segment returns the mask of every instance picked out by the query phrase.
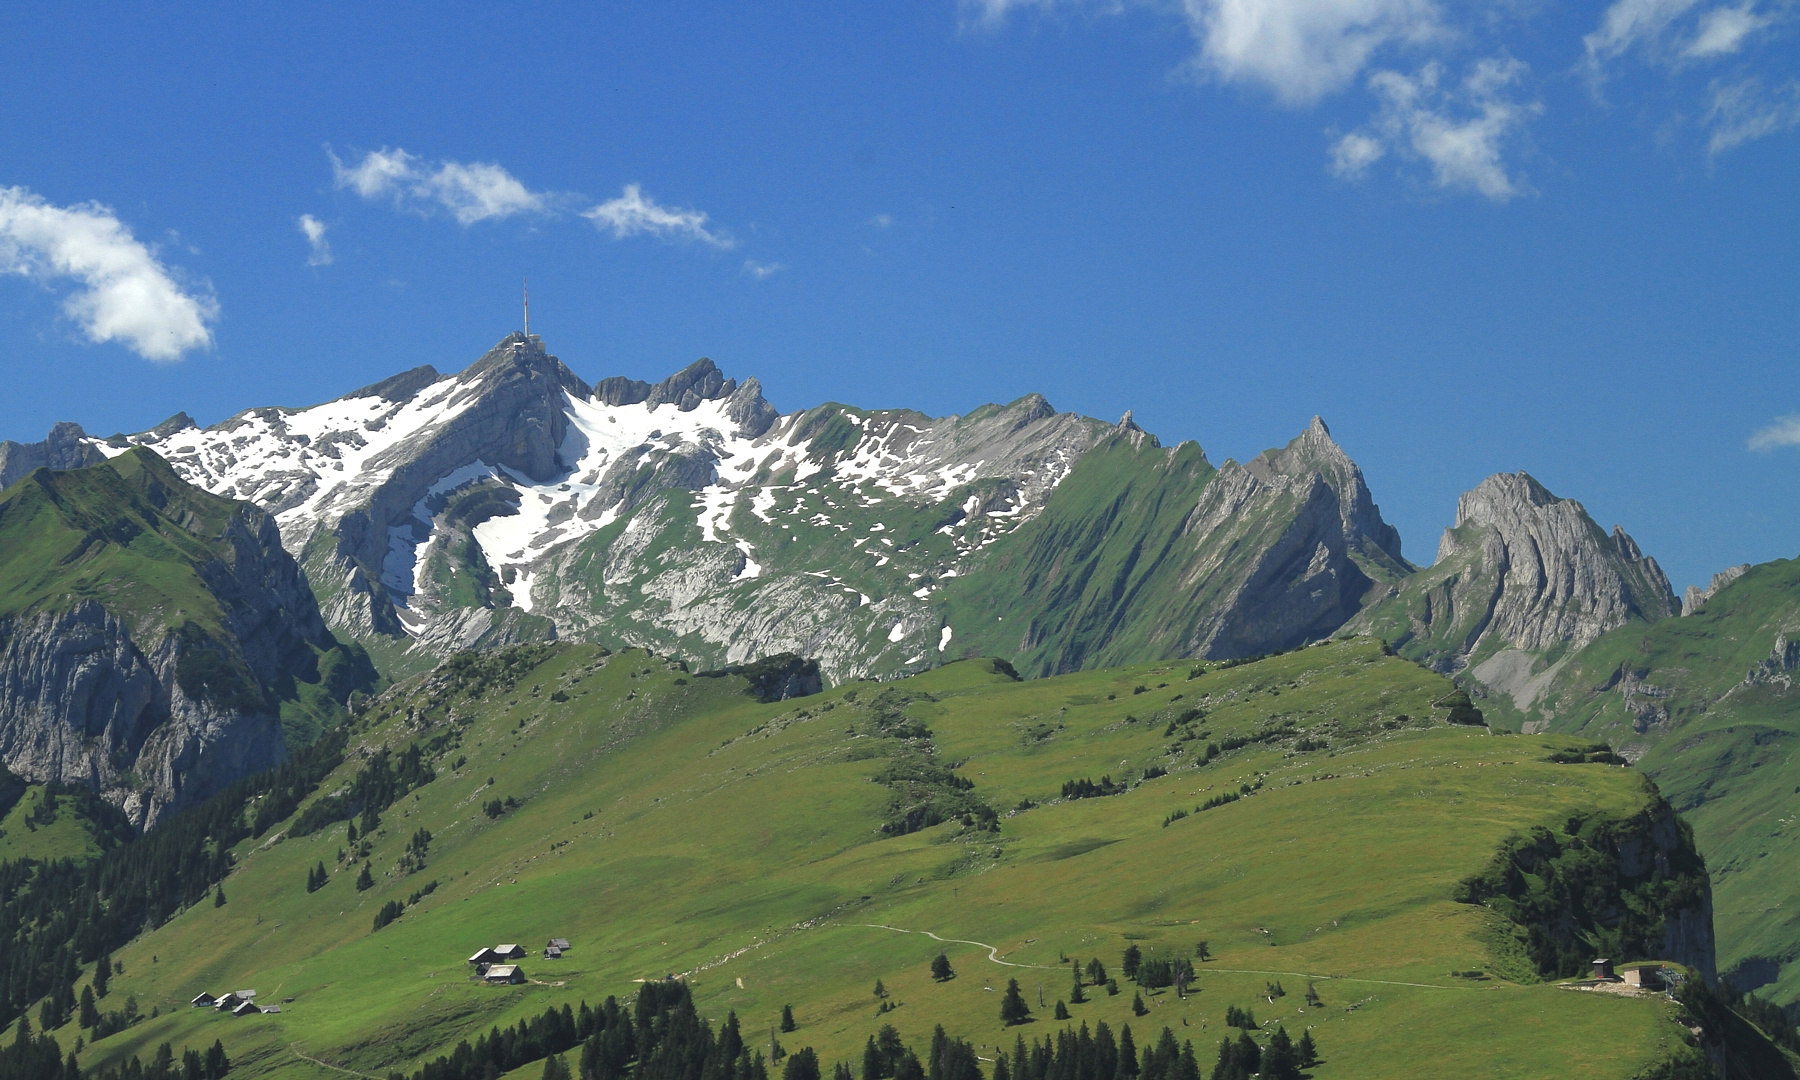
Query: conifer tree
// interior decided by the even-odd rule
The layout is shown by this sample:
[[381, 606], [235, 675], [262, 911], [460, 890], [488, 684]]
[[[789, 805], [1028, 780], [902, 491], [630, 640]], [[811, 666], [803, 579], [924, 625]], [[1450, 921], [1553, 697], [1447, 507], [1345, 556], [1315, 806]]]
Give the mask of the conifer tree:
[[1121, 1026], [1118, 1050], [1118, 1061], [1113, 1080], [1134, 1080], [1139, 1071], [1138, 1059], [1134, 1041], [1129, 1024]]
[[1066, 1020], [1071, 1019], [1071, 1015], [1068, 1010], [1065, 1002], [1059, 999], [1056, 1004], [1054, 1012], [1054, 1018], [1058, 1020]]
[[926, 1073], [921, 1063], [915, 1053], [908, 1049], [901, 1056], [896, 1064], [894, 1074], [895, 1080], [926, 1080]]
[[996, 1056], [993, 1068], [992, 1080], [1012, 1080], [1007, 1055], [999, 1052]]
[[346, 842], [350, 844], [354, 845], [358, 838], [356, 827], [354, 821], [350, 821], [347, 826], [347, 833]]
[[95, 970], [92, 980], [92, 987], [97, 998], [104, 999], [107, 995], [112, 966], [109, 953], [102, 953], [96, 962]]
[[1116, 996], [1121, 992], [1116, 978], [1114, 979], [1108, 979], [1105, 984], [1107, 996]]
[[834, 1064], [833, 1075], [833, 1080], [854, 1080], [854, 1076], [848, 1064], [840, 1061]]
[[1195, 957], [1203, 962], [1211, 958], [1211, 955], [1208, 941], [1203, 939], [1197, 942], [1195, 949]]
[[877, 1048], [874, 1036], [870, 1035], [866, 1042], [863, 1059], [863, 1066], [861, 1080], [883, 1080], [885, 1073], [882, 1056]]
[[1125, 949], [1122, 960], [1122, 972], [1128, 980], [1136, 980], [1142, 956], [1141, 952], [1137, 945], [1132, 944]]
[[1171, 1072], [1170, 1080], [1201, 1080], [1200, 1072], [1191, 1041], [1184, 1041], [1182, 1051], [1179, 1058]]
[[885, 999], [887, 996], [887, 992], [881, 980], [878, 978], [875, 983], [874, 987], [873, 994], [877, 999]]
[[571, 1072], [560, 1055], [552, 1055], [545, 1058], [542, 1076], [542, 1080], [572, 1080]]
[[223, 907], [227, 901], [221, 884], [216, 890], [214, 898], [214, 908]]
[[955, 976], [946, 954], [941, 953], [931, 961], [930, 971], [933, 979], [940, 982], [947, 981]]
[[1108, 982], [1107, 972], [1101, 961], [1096, 957], [1088, 962], [1086, 972], [1089, 982], [1094, 985], [1100, 985]]
[[374, 886], [374, 881], [371, 872], [371, 864], [366, 861], [355, 881], [355, 886], [358, 891], [364, 891]]
[[1305, 1030], [1302, 1035], [1296, 1047], [1296, 1054], [1300, 1068], [1310, 1068], [1318, 1064], [1317, 1049], [1310, 1030]]
[[83, 988], [80, 1000], [79, 1013], [79, 1027], [85, 1030], [93, 1027], [99, 1021], [99, 1015], [95, 1005], [95, 998], [91, 985]]
[[780, 1024], [780, 1031], [785, 1033], [795, 1031], [797, 1026], [794, 1017], [791, 1004], [783, 1006]]
[[1086, 1002], [1086, 998], [1084, 993], [1079, 971], [1077, 970], [1073, 983], [1069, 1002], [1076, 1004], [1082, 1004]]
[[1282, 1026], [1278, 1026], [1263, 1056], [1261, 1071], [1263, 1080], [1299, 1080], [1298, 1056], [1291, 1040]]
[[[1030, 1010], [1021, 992], [1017, 979], [1010, 979], [1001, 1005], [1000, 1017], [1007, 1026], [1014, 1026], [1025, 1022], [1030, 1016]], [[1015, 1059], [1023, 1065], [1024, 1060], [1023, 1056], [1019, 1056]]]
[[1141, 994], [1134, 992], [1134, 999], [1132, 1005], [1132, 1010], [1135, 1016], [1146, 1016], [1149, 1011], [1142, 999]]
[[821, 1080], [820, 1068], [815, 1051], [810, 1047], [805, 1047], [789, 1056], [783, 1072], [783, 1080]]

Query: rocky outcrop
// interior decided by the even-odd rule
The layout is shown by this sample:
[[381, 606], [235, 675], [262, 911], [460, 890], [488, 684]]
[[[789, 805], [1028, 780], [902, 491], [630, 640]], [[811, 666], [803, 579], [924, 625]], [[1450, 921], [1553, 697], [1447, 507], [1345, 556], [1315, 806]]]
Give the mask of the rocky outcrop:
[[1791, 689], [1793, 685], [1793, 672], [1800, 667], [1800, 639], [1790, 640], [1784, 631], [1777, 635], [1771, 654], [1751, 668], [1743, 680], [1742, 687], [1769, 686]]
[[184, 690], [180, 674], [198, 653], [216, 648], [211, 642], [185, 641], [172, 629], [140, 649], [130, 627], [92, 600], [69, 609], [0, 621], [0, 758], [12, 772], [34, 781], [88, 785], [122, 808], [137, 827], [144, 830], [239, 778], [279, 764], [287, 754], [276, 710], [260, 693], [220, 703]]
[[66, 422], [54, 424], [45, 440], [35, 443], [23, 444], [9, 440], [0, 441], [0, 490], [8, 487], [37, 468], [64, 469], [81, 468], [104, 461], [104, 455], [90, 444], [80, 425]]
[[1703, 590], [1696, 586], [1690, 585], [1685, 592], [1680, 613], [1683, 616], [1690, 616], [1698, 612], [1715, 594], [1750, 570], [1752, 565], [1747, 563], [1730, 567], [1713, 575], [1708, 586]]
[[1620, 527], [1604, 533], [1578, 502], [1555, 496], [1523, 472], [1492, 476], [1460, 498], [1455, 523], [1441, 538], [1436, 562], [1381, 597], [1356, 625], [1387, 638], [1398, 650], [1443, 672], [1469, 672], [1487, 687], [1511, 696], [1519, 709], [1527, 708], [1553, 676], [1538, 660], [1547, 652], [1579, 649], [1607, 631], [1633, 620], [1655, 620], [1673, 615], [1679, 609], [1665, 574]]
[[0, 619], [0, 762], [30, 780], [90, 785], [145, 829], [246, 774], [278, 764], [287, 755], [279, 709], [297, 681], [321, 683], [320, 656], [329, 656], [337, 684], [325, 689], [338, 701], [374, 678], [364, 659], [354, 673], [341, 664], [348, 656], [326, 628], [309, 586], [268, 513], [189, 488], [152, 452], [138, 449], [117, 461], [73, 472], [35, 471], [0, 504], [0, 548], [30, 539], [33, 551], [0, 566], [11, 613]]

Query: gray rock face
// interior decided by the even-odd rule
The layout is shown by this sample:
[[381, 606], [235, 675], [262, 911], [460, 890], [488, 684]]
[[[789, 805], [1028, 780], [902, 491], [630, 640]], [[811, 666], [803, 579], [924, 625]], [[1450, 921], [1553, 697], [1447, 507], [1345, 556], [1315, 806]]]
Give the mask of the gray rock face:
[[185, 694], [177, 675], [185, 645], [171, 632], [142, 650], [127, 627], [92, 600], [70, 610], [0, 621], [0, 757], [11, 771], [36, 782], [86, 783], [123, 808], [137, 827], [147, 829], [244, 775], [279, 764], [286, 757], [281, 727], [273, 711], [229, 711]]
[[[1316, 416], [1305, 432], [1282, 450], [1268, 452], [1241, 466], [1228, 461], [1202, 495], [1185, 531], [1203, 545], [1205, 554], [1190, 575], [1195, 582], [1219, 573], [1231, 576], [1213, 617], [1203, 622], [1189, 654], [1210, 657], [1239, 656], [1289, 647], [1330, 634], [1357, 613], [1375, 577], [1396, 577], [1411, 569], [1402, 557], [1399, 533], [1383, 520], [1358, 468], [1334, 441], [1323, 421]], [[1246, 548], [1256, 554], [1245, 561]]]
[[1554, 674], [1540, 669], [1541, 656], [1552, 649], [1574, 650], [1632, 619], [1655, 620], [1673, 615], [1679, 607], [1664, 573], [1620, 527], [1604, 533], [1576, 500], [1557, 498], [1528, 474], [1493, 475], [1460, 498], [1455, 523], [1441, 539], [1437, 561], [1391, 591], [1357, 619], [1357, 627], [1387, 637], [1400, 651], [1447, 673], [1473, 666], [1470, 674], [1489, 688], [1511, 696], [1519, 709], [1527, 708]]
[[196, 652], [208, 652], [242, 664], [262, 688], [314, 668], [314, 647], [334, 647], [304, 577], [268, 514], [246, 505], [213, 543], [223, 542], [225, 553], [193, 567], [218, 603], [224, 639], [174, 626], [130, 626], [95, 600], [83, 600], [63, 610], [36, 610], [0, 622], [0, 760], [13, 772], [30, 780], [88, 784], [125, 809], [136, 825], [145, 829], [248, 773], [278, 764], [287, 754], [274, 700], [257, 688], [222, 703], [184, 690], [181, 672]]
[[1662, 570], [1617, 525], [1610, 536], [1602, 532], [1577, 501], [1555, 497], [1526, 473], [1494, 475], [1460, 498], [1456, 523], [1440, 542], [1439, 561], [1451, 560], [1478, 544], [1482, 561], [1499, 580], [1481, 633], [1493, 635], [1520, 649], [1539, 650], [1566, 643], [1578, 648], [1631, 618], [1663, 619], [1678, 610], [1673, 592]]
[[1739, 578], [1751, 568], [1751, 564], [1746, 563], [1730, 567], [1713, 575], [1707, 588], [1703, 590], [1696, 586], [1689, 586], [1685, 593], [1680, 614], [1685, 617], [1695, 614], [1716, 594], [1723, 588]]
[[86, 467], [104, 461], [104, 456], [87, 441], [86, 434], [78, 424], [63, 422], [53, 426], [45, 440], [37, 443], [23, 444], [9, 440], [0, 441], [0, 489], [6, 488], [39, 467], [60, 470]]

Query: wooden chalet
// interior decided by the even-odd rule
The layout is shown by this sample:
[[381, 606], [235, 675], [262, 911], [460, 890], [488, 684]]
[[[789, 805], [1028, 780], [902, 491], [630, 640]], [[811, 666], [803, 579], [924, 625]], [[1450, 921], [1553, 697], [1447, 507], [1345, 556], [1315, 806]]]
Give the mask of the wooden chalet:
[[195, 1008], [202, 1008], [213, 1007], [216, 1003], [217, 999], [209, 993], [203, 992], [191, 1000], [191, 1006]]
[[484, 947], [468, 958], [468, 963], [478, 965], [492, 963], [500, 959], [497, 953], [491, 948]]
[[562, 957], [563, 953], [562, 949], [552, 945], [545, 948], [543, 954], [545, 959], [558, 959]]
[[523, 958], [527, 955], [527, 951], [519, 944], [502, 944], [495, 946], [492, 950], [496, 958], [503, 960], [511, 960]]
[[567, 939], [559, 938], [552, 938], [548, 942], [546, 947], [566, 951], [570, 950], [570, 944]]
[[243, 1001], [231, 1010], [233, 1017], [239, 1017], [250, 1015], [260, 1014], [263, 1011], [252, 1001]]
[[521, 984], [525, 982], [525, 977], [519, 966], [515, 964], [497, 964], [489, 967], [482, 977], [485, 982], [490, 985]]

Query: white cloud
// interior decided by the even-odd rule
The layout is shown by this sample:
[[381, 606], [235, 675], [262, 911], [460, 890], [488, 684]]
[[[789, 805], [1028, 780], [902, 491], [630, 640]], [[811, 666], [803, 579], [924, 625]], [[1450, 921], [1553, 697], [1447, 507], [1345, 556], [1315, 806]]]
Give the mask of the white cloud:
[[1716, 155], [1755, 139], [1800, 127], [1800, 81], [1791, 81], [1772, 91], [1760, 79], [1749, 77], [1731, 82], [1714, 82], [1710, 88], [1711, 101], [1705, 120], [1711, 131], [1708, 147], [1710, 155]]
[[1307, 104], [1354, 82], [1378, 49], [1394, 43], [1420, 43], [1442, 35], [1438, 10], [1430, 0], [1183, 0], [1185, 13], [1201, 46], [1200, 65], [1222, 79], [1262, 84], [1287, 105]]
[[497, 163], [424, 162], [419, 157], [399, 148], [368, 152], [359, 163], [347, 166], [327, 147], [333, 166], [336, 186], [352, 190], [367, 200], [391, 196], [397, 205], [427, 213], [433, 205], [448, 210], [461, 225], [550, 210], [550, 195], [532, 191]]
[[1700, 17], [1698, 31], [1694, 38], [1683, 51], [1684, 56], [1692, 58], [1709, 58], [1737, 52], [1751, 34], [1769, 25], [1774, 21], [1772, 17], [1756, 14], [1751, 2], [1735, 7], [1726, 6], [1710, 10]]
[[764, 280], [788, 268], [782, 263], [761, 263], [747, 258], [744, 263], [744, 271], [759, 280]]
[[94, 343], [118, 341], [147, 359], [160, 362], [176, 361], [188, 350], [211, 345], [212, 335], [207, 323], [218, 318], [218, 304], [210, 295], [192, 295], [182, 290], [152, 249], [137, 240], [111, 209], [94, 202], [59, 208], [22, 187], [0, 187], [0, 270], [43, 281], [71, 277], [83, 287], [64, 301], [63, 309]]
[[1386, 149], [1380, 140], [1366, 134], [1352, 132], [1341, 137], [1331, 146], [1329, 171], [1340, 178], [1353, 179], [1363, 175], [1367, 168], [1386, 154]]
[[1800, 446], [1800, 415], [1788, 415], [1777, 418], [1769, 424], [1753, 433], [1747, 441], [1747, 448], [1753, 451], [1767, 453], [1779, 447]]
[[309, 214], [303, 214], [297, 220], [296, 224], [309, 243], [311, 249], [307, 262], [308, 266], [323, 266], [332, 263], [333, 257], [329, 243], [326, 238], [327, 227], [323, 222]]
[[697, 210], [665, 207], [644, 196], [639, 184], [627, 184], [620, 196], [595, 206], [582, 213], [598, 228], [611, 231], [617, 239], [643, 233], [665, 238], [695, 240], [723, 249], [734, 248], [736, 241], [721, 231], [707, 229], [708, 214]]
[[1528, 120], [1542, 110], [1536, 102], [1521, 102], [1511, 97], [1526, 70], [1526, 64], [1508, 57], [1481, 60], [1460, 85], [1444, 86], [1443, 67], [1435, 61], [1425, 65], [1415, 77], [1384, 69], [1369, 76], [1369, 86], [1382, 105], [1366, 129], [1344, 136], [1332, 146], [1331, 172], [1342, 177], [1355, 177], [1388, 151], [1429, 164], [1434, 184], [1444, 189], [1471, 190], [1496, 201], [1505, 201], [1527, 191], [1522, 181], [1508, 173], [1503, 157], [1504, 146]]
[[1655, 41], [1678, 18], [1695, 6], [1699, 0], [1617, 0], [1605, 12], [1598, 27], [1583, 39], [1589, 63], [1595, 67], [1622, 54], [1634, 46]]
[[874, 228], [883, 229], [889, 228], [895, 224], [895, 220], [892, 215], [885, 213], [879, 213], [867, 220], [866, 224]]

